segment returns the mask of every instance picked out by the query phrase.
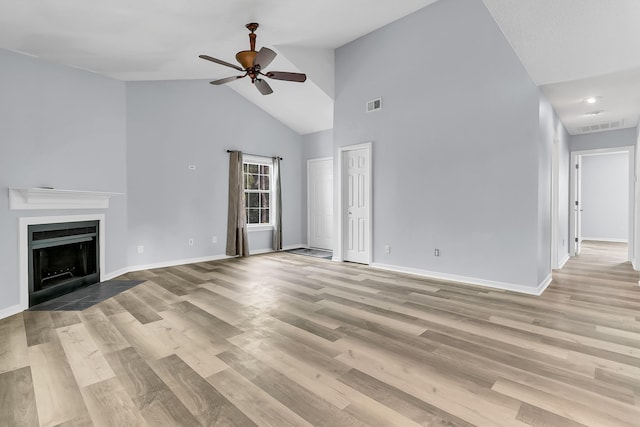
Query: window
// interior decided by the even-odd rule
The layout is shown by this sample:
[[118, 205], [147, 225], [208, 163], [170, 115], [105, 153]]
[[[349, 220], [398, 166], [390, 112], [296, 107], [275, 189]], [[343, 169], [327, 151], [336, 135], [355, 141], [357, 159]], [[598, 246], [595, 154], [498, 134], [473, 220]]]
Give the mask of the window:
[[271, 159], [255, 158], [246, 155], [243, 164], [243, 170], [245, 201], [245, 208], [247, 225], [272, 225], [272, 193], [271, 189], [272, 171], [272, 163]]

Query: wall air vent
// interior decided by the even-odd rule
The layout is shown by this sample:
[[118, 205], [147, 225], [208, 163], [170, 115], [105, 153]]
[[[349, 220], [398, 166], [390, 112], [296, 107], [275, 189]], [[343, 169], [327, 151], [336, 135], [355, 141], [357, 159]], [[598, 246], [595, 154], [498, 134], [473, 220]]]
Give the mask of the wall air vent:
[[622, 128], [625, 120], [617, 120], [615, 121], [602, 122], [596, 124], [585, 126], [581, 126], [576, 129], [576, 134], [580, 134], [597, 132], [602, 131], [618, 129]]
[[382, 102], [381, 98], [377, 98], [366, 103], [366, 112], [371, 112], [379, 110], [382, 108]]

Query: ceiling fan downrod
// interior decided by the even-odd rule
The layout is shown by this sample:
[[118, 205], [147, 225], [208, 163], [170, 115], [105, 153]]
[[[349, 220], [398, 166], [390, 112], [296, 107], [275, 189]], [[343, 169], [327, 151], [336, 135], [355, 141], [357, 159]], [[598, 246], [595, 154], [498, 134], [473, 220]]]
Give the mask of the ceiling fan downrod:
[[250, 30], [249, 38], [250, 40], [250, 50], [241, 51], [236, 54], [236, 60], [240, 63], [243, 68], [247, 69], [253, 67], [255, 57], [257, 53], [255, 49], [256, 40], [256, 36], [255, 31], [258, 29], [259, 25], [258, 23], [250, 23], [246, 25], [246, 28]]

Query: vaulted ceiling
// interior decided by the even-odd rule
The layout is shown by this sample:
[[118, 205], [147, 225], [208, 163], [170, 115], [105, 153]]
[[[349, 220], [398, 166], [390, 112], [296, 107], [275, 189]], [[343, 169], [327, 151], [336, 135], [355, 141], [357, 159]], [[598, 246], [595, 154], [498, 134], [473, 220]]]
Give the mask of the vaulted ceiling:
[[[217, 79], [233, 75], [233, 70], [198, 58], [198, 54], [206, 54], [232, 62], [237, 51], [249, 48], [245, 23], [259, 22], [257, 47], [268, 46], [280, 54], [268, 69], [304, 72], [310, 77], [305, 84], [269, 80], [275, 94], [264, 97], [244, 79], [227, 85], [297, 132], [303, 134], [332, 128], [334, 88], [334, 49], [432, 3], [437, 0], [325, 0], [316, 2], [296, 0], [195, 0], [188, 2], [160, 2], [156, 0], [64, 0], [22, 0], [0, 3], [0, 47], [28, 54], [123, 80]], [[539, 0], [533, 1], [483, 0], [535, 82], [550, 100], [570, 133], [581, 133], [603, 122], [619, 122], [621, 127], [636, 127], [640, 113], [640, 39], [640, 3], [636, 0]], [[594, 96], [597, 104], [586, 104], [584, 99]], [[207, 84], [202, 90], [217, 90]]]
[[[619, 128], [636, 127], [640, 113], [640, 12], [640, 2], [636, 0], [544, 0], [527, 1], [498, 0], [483, 0], [487, 6], [532, 78], [551, 102], [570, 134], [590, 132], [584, 128], [605, 128], [606, 124], [621, 123]], [[593, 105], [584, 101], [593, 96], [597, 102]]]

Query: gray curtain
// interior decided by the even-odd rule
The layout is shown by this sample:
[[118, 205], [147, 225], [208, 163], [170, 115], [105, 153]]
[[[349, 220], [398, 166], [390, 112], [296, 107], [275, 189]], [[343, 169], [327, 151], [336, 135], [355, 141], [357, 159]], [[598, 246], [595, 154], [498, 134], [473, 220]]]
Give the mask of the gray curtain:
[[273, 240], [272, 238], [273, 246], [274, 251], [282, 251], [282, 212], [281, 189], [280, 164], [280, 157], [273, 157], [273, 180], [274, 192], [275, 210], [276, 216], [274, 219]]
[[226, 254], [230, 256], [249, 256], [249, 247], [246, 223], [245, 202], [243, 179], [243, 159], [242, 152], [233, 150], [230, 154], [229, 173], [228, 214], [227, 241], [226, 250]]

